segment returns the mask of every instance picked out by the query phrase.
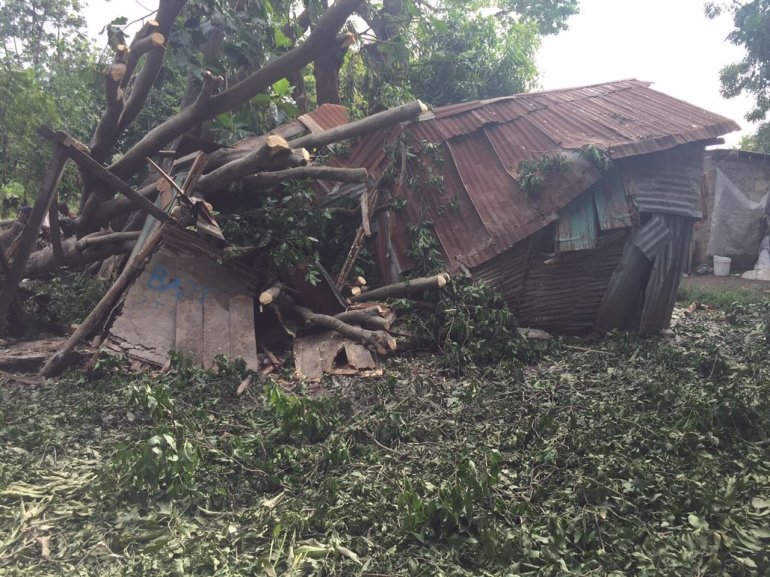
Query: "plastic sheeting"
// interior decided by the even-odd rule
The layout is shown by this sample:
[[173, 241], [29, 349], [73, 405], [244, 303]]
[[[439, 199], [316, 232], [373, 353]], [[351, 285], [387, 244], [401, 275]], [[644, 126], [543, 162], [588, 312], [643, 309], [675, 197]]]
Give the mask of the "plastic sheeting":
[[711, 230], [707, 251], [708, 255], [733, 256], [757, 254], [762, 232], [762, 225], [768, 200], [767, 195], [758, 202], [754, 202], [744, 195], [721, 170], [717, 168], [716, 173], [715, 194]]

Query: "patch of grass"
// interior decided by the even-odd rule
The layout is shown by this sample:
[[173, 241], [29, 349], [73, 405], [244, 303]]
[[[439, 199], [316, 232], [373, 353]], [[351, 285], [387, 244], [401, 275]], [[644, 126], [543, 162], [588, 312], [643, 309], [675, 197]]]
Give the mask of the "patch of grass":
[[[767, 304], [744, 304], [729, 313], [701, 309], [677, 320], [670, 340], [619, 333], [579, 350], [555, 343], [538, 366], [467, 372], [461, 379], [433, 369], [433, 357], [394, 358], [386, 366], [386, 377], [366, 380], [339, 377], [325, 382], [326, 396], [312, 398], [278, 378], [256, 380], [240, 399], [233, 394], [244, 374], [244, 366], [220, 361], [218, 371], [203, 372], [178, 359], [169, 373], [129, 376], [120, 358], [104, 358], [93, 380], [72, 372], [58, 384], [35, 388], [0, 385], [0, 572], [4, 575], [391, 575], [428, 576], [708, 575], [757, 576], [770, 572], [770, 354], [759, 327], [770, 311]], [[178, 463], [185, 444], [194, 452], [192, 466]]]
[[727, 311], [737, 305], [747, 305], [760, 304], [769, 300], [768, 295], [758, 291], [741, 289], [728, 289], [704, 286], [689, 286], [687, 287], [681, 286], [677, 296], [677, 300], [682, 303], [700, 303], [710, 305]]

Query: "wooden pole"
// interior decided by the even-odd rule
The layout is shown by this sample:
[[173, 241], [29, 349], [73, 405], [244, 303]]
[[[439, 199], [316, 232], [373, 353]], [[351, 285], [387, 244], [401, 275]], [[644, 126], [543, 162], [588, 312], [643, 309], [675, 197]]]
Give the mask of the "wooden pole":
[[162, 222], [168, 222], [173, 220], [168, 214], [145, 197], [140, 194], [124, 181], [112, 173], [80, 149], [75, 140], [62, 132], [53, 132], [50, 128], [43, 126], [38, 131], [43, 137], [62, 146], [68, 156], [91, 175], [128, 197], [136, 207], [147, 212]]
[[59, 194], [55, 194], [49, 208], [49, 230], [55, 262], [57, 266], [61, 266], [64, 258], [61, 240], [61, 231], [59, 227], [59, 223], [58, 214], [59, 214], [57, 198]]
[[0, 335], [5, 329], [5, 321], [9, 307], [17, 292], [19, 283], [22, 279], [26, 265], [35, 243], [42, 223], [60, 183], [68, 157], [66, 150], [61, 146], [56, 144], [51, 158], [44, 174], [35, 205], [21, 234], [17, 252], [5, 281], [0, 292]]

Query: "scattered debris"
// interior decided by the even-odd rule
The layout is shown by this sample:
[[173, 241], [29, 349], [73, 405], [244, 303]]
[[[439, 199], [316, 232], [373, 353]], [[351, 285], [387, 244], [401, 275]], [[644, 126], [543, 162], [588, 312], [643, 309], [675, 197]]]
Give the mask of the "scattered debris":
[[330, 331], [324, 332], [295, 339], [293, 345], [293, 353], [295, 368], [295, 376], [300, 379], [305, 379], [311, 381], [319, 381], [324, 374], [342, 375], [377, 376], [382, 375], [382, 369], [378, 369], [375, 361], [370, 351], [359, 343], [345, 337], [338, 332]]

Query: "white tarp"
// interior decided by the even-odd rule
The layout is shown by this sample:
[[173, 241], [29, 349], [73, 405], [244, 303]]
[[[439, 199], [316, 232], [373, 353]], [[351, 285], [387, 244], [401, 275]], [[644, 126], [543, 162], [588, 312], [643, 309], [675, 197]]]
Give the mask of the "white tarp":
[[707, 251], [708, 255], [730, 256], [751, 255], [758, 255], [767, 201], [767, 195], [758, 202], [753, 201], [743, 194], [721, 170], [717, 168], [714, 206], [711, 221], [711, 230]]

